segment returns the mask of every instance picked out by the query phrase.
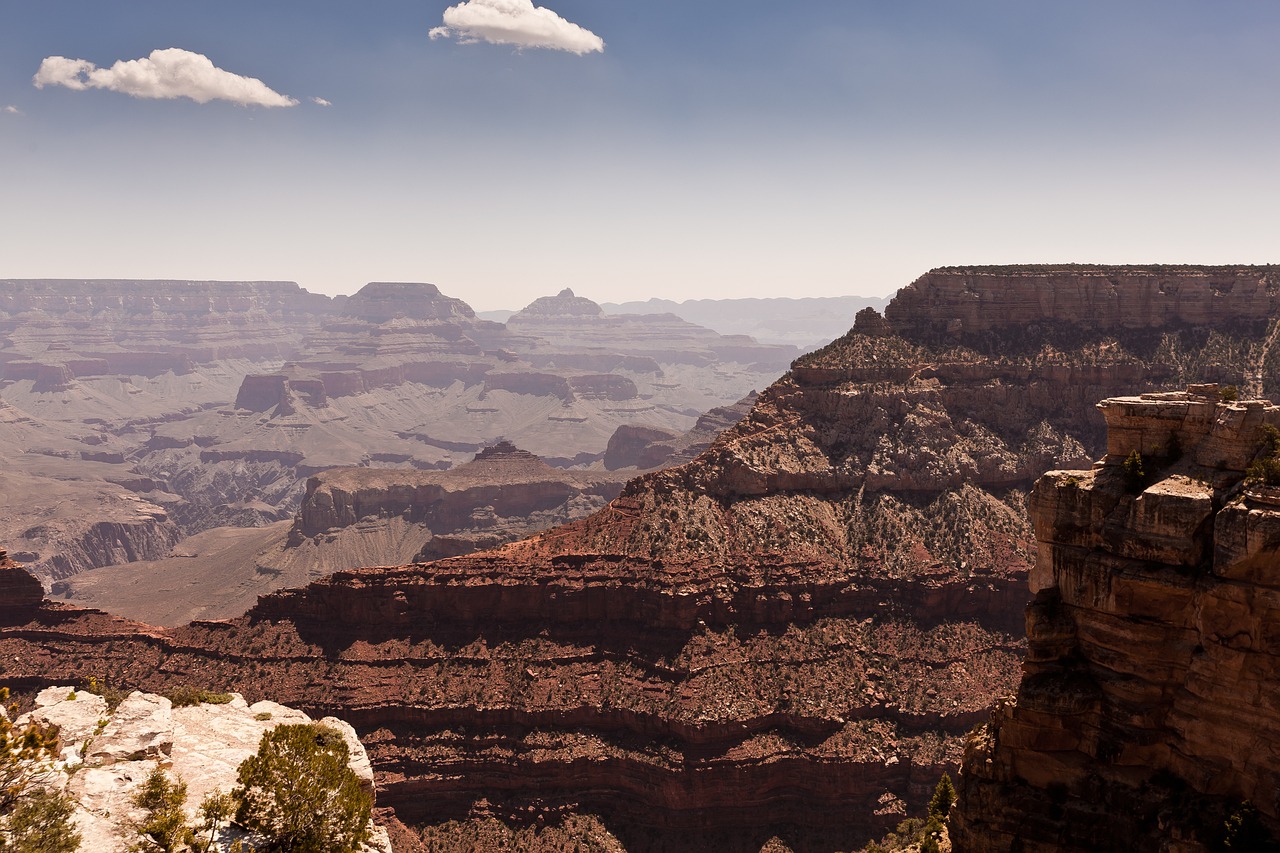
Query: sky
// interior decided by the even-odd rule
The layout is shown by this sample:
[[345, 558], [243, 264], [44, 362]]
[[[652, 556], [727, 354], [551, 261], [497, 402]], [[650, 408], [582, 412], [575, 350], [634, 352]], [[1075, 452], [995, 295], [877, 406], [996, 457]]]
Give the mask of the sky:
[[313, 291], [339, 295], [374, 280], [429, 281], [480, 310], [517, 307], [567, 286], [597, 301], [784, 296], [887, 295], [936, 265], [1005, 263], [1273, 263], [1280, 216], [1280, 3], [1195, 0], [800, 0], [796, 2], [628, 0], [256, 0], [0, 1], [0, 277], [292, 280]]

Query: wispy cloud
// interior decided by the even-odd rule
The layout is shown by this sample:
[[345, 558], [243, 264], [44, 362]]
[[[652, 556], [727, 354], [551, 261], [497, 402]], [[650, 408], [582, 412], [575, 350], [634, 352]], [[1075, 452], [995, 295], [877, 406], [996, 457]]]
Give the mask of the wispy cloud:
[[16, 115], [21, 115], [22, 111], [17, 107], [13, 105], [7, 105], [0, 109], [3, 113], [7, 114]]
[[326, 99], [316, 96], [309, 98], [313, 104], [323, 107], [328, 107], [332, 106], [332, 103]]
[[545, 7], [534, 7], [532, 0], [465, 0], [457, 5], [447, 8], [443, 15], [443, 26], [432, 28], [429, 33], [431, 39], [454, 37], [463, 44], [482, 41], [494, 44], [514, 45], [523, 48], [541, 48], [561, 50], [581, 55], [604, 50], [604, 41], [594, 33], [563, 18]]
[[109, 68], [100, 68], [88, 60], [51, 56], [44, 59], [33, 79], [35, 87], [60, 86], [79, 91], [90, 89], [106, 89], [140, 98], [163, 99], [188, 98], [202, 104], [217, 99], [246, 106], [287, 107], [296, 105], [298, 101], [274, 91], [258, 79], [239, 75], [218, 68], [204, 55], [177, 48], [154, 50], [147, 58], [117, 61]]

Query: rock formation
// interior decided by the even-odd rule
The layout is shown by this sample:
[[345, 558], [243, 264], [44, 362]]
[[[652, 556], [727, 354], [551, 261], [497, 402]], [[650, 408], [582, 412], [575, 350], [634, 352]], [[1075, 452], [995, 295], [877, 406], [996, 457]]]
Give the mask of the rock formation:
[[54, 583], [53, 590], [58, 597], [157, 625], [177, 625], [197, 619], [229, 618], [240, 615], [260, 597], [282, 587], [299, 586], [335, 570], [361, 565], [394, 564], [459, 555], [499, 545], [595, 512], [619, 494], [627, 475], [551, 468], [537, 457], [504, 441], [482, 450], [473, 461], [448, 470], [427, 472], [404, 469], [334, 468], [309, 478], [300, 510], [292, 522], [249, 531], [209, 531], [184, 540], [162, 559], [121, 564]]
[[748, 414], [758, 395], [754, 391], [732, 406], [717, 407], [699, 417], [692, 429], [684, 433], [678, 433], [639, 424], [621, 426], [611, 437], [603, 458], [605, 468], [611, 471], [627, 468], [647, 470], [691, 461], [707, 449], [719, 434], [737, 423]]
[[[1161, 325], [1093, 330], [1077, 325], [951, 330], [940, 316], [907, 319], [892, 305], [885, 316], [861, 312], [848, 335], [796, 361], [791, 371], [761, 394], [751, 412], [690, 463], [637, 478], [601, 512], [503, 548], [426, 564], [341, 571], [308, 587], [267, 596], [244, 618], [162, 631], [55, 604], [0, 628], [0, 676], [38, 687], [69, 667], [94, 668], [125, 684], [161, 685], [190, 673], [254, 697], [264, 690], [309, 712], [339, 714], [364, 735], [388, 806], [423, 837], [462, 839], [490, 818], [535, 824], [591, 814], [633, 849], [758, 849], [771, 839], [847, 850], [895, 825], [906, 809], [922, 807], [941, 771], [959, 763], [963, 735], [1018, 681], [1027, 579], [1036, 556], [1025, 493], [1045, 470], [1082, 465], [1102, 449], [1106, 431], [1094, 403], [1128, 389], [1156, 390], [1203, 376], [1275, 388], [1279, 377], [1269, 347], [1276, 321], [1265, 317], [1208, 329], [1174, 317]], [[1042, 280], [1017, 267], [992, 278], [990, 303], [1081, 284], [1063, 275]], [[1141, 289], [1143, 279], [1115, 270], [1115, 287]], [[1183, 287], [1209, 287], [1200, 275], [1188, 272]]]
[[1246, 473], [1255, 458], [1277, 452], [1266, 430], [1280, 427], [1280, 408], [1264, 401], [1222, 402], [1218, 386], [1193, 386], [1186, 392], [1108, 399], [1099, 405], [1108, 427], [1107, 456], [1090, 470], [1048, 472], [1036, 485], [1030, 505], [1039, 546], [1027, 616], [1028, 654], [1016, 699], [999, 705], [990, 722], [970, 737], [951, 832], [957, 851], [1176, 850], [1259, 849], [1241, 835], [1224, 848], [1226, 822], [1234, 814], [1274, 834], [1280, 827], [1280, 724], [1274, 695], [1279, 665], [1273, 627], [1280, 600], [1274, 575], [1280, 563], [1280, 493]]
[[[580, 465], [599, 460], [613, 431], [640, 419], [679, 434], [691, 427], [699, 413], [737, 398], [780, 373], [794, 351], [724, 336], [671, 318], [634, 318], [602, 338], [600, 324], [560, 315], [553, 342], [476, 317], [470, 307], [429, 284], [371, 282], [351, 297], [330, 299], [286, 282], [241, 282], [2, 280], [0, 290], [0, 443], [9, 463], [0, 479], [0, 504], [7, 501], [0, 537], [48, 582], [107, 564], [163, 559], [177, 539], [220, 527], [266, 526], [292, 518], [305, 494], [306, 478], [333, 467], [385, 465], [435, 471], [461, 463], [502, 436], [515, 440], [558, 465]], [[68, 494], [78, 489], [84, 497], [73, 504], [26, 506], [27, 494]]]
[[[209, 794], [228, 793], [235, 787], [238, 764], [256, 752], [263, 734], [278, 725], [310, 723], [312, 718], [297, 710], [265, 700], [250, 705], [237, 693], [226, 702], [175, 707], [168, 697], [134, 691], [113, 708], [98, 694], [66, 685], [44, 688], [34, 699], [35, 708], [17, 720], [19, 727], [31, 723], [57, 727], [62, 750], [53, 779], [60, 783], [76, 807], [73, 819], [82, 839], [80, 849], [89, 853], [127, 853], [139, 839], [131, 824], [142, 812], [131, 802], [149, 773], [159, 767], [174, 781], [187, 784], [186, 814], [189, 825], [199, 826], [199, 805]], [[370, 794], [374, 793], [373, 773], [365, 750], [349, 723], [327, 717], [319, 723], [340, 732], [348, 744], [351, 767]], [[373, 839], [361, 853], [392, 853], [385, 828], [375, 827]], [[219, 850], [247, 834], [225, 825], [216, 838]]]

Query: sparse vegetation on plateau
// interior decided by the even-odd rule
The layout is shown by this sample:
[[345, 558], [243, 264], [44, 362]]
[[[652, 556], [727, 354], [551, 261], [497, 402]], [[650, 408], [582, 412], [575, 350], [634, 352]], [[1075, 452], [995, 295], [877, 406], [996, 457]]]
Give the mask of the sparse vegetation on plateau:
[[58, 753], [59, 739], [56, 729], [35, 725], [16, 726], [10, 719], [16, 715], [16, 707], [4, 708], [9, 698], [8, 688], [0, 688], [0, 853], [63, 853], [79, 849], [80, 838], [71, 820], [72, 806], [65, 794], [52, 788], [53, 774], [52, 762]]

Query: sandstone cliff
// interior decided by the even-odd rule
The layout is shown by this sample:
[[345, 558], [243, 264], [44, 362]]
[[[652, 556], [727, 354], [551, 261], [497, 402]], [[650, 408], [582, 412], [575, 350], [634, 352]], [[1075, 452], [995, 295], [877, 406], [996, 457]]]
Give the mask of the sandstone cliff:
[[[1092, 470], [1049, 472], [1037, 484], [1030, 504], [1039, 546], [1030, 586], [1036, 596], [1027, 611], [1028, 654], [1016, 699], [1003, 703], [969, 741], [951, 833], [957, 851], [1177, 850], [1262, 849], [1240, 834], [1226, 847], [1225, 825], [1233, 814], [1253, 831], [1280, 829], [1280, 721], [1274, 696], [1279, 664], [1273, 626], [1280, 604], [1274, 572], [1280, 563], [1280, 493], [1245, 476], [1253, 458], [1273, 452], [1265, 429], [1280, 426], [1280, 408], [1263, 401], [1221, 402], [1217, 386], [1194, 386], [1187, 392], [1109, 399], [1099, 405], [1108, 427], [1107, 454]], [[1145, 477], [1137, 477], [1129, 455], [1141, 456]]]
[[[244, 619], [157, 632], [89, 612], [45, 605], [0, 627], [0, 660], [11, 676], [36, 686], [67, 664], [97, 667], [126, 682], [164, 683], [190, 671], [251, 694], [269, 684], [276, 697], [312, 711], [340, 714], [364, 734], [388, 804], [425, 836], [463, 838], [477, 820], [544, 823], [594, 813], [634, 849], [759, 848], [774, 835], [796, 848], [824, 832], [832, 850], [852, 847], [892, 826], [907, 808], [922, 806], [940, 772], [959, 763], [962, 733], [1018, 682], [1027, 576], [1036, 557], [1025, 493], [1044, 470], [1083, 464], [1103, 449], [1105, 432], [1094, 403], [1128, 389], [1152, 390], [1204, 376], [1276, 387], [1270, 317], [1219, 330], [1183, 321], [1136, 329], [1054, 325], [1040, 337], [1025, 325], [957, 338], [905, 321], [897, 310], [860, 313], [850, 334], [795, 362], [791, 372], [762, 393], [750, 413], [691, 463], [639, 478], [600, 513], [502, 549], [428, 564], [343, 571], [303, 589], [269, 595]], [[1052, 278], [1045, 286], [1069, 289], [1080, 282]], [[1116, 270], [1117, 288], [1142, 287]], [[995, 280], [990, 305], [1009, 289]], [[1209, 286], [1190, 273], [1184, 287]]]

